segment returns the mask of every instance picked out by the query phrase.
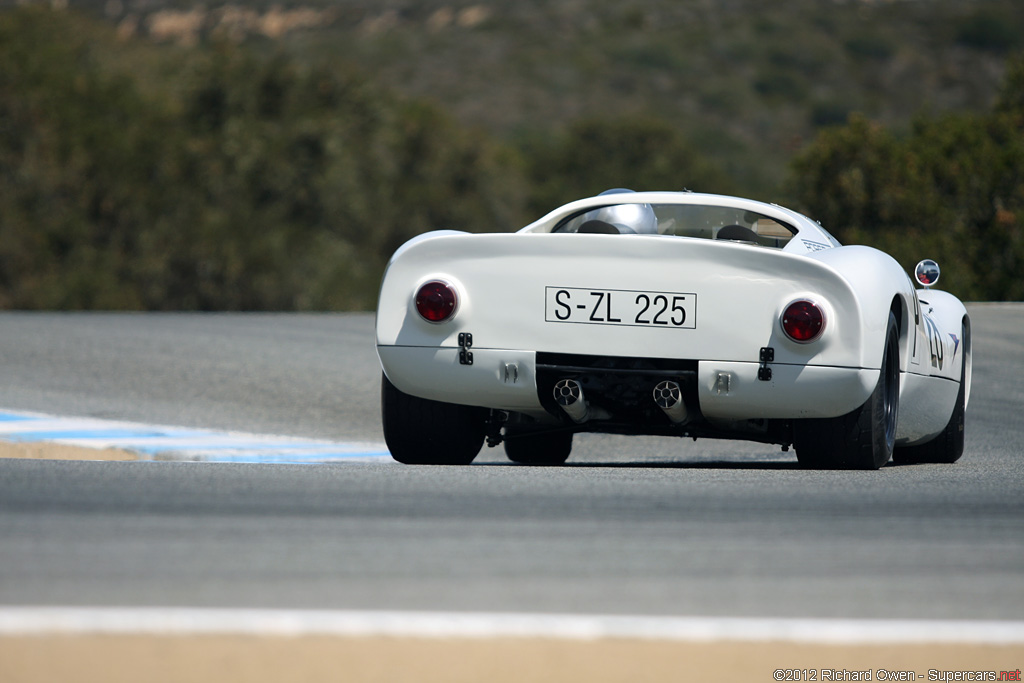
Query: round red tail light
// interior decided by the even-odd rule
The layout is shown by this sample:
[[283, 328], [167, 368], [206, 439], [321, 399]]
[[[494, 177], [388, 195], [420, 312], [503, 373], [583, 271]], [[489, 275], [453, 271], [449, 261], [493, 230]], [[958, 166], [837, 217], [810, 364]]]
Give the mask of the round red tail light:
[[782, 316], [782, 328], [786, 335], [794, 341], [801, 343], [811, 342], [819, 338], [824, 330], [825, 324], [825, 317], [822, 308], [812, 301], [804, 300], [798, 300], [788, 305]]
[[419, 314], [426, 320], [430, 322], [444, 322], [453, 316], [457, 305], [457, 298], [454, 288], [450, 285], [441, 281], [431, 281], [420, 287], [415, 298], [415, 307]]

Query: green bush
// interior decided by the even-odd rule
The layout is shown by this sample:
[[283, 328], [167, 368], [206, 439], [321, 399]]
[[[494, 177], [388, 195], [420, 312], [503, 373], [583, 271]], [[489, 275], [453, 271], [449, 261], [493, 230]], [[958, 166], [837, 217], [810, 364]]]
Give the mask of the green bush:
[[974, 48], [999, 53], [1006, 53], [1018, 48], [1022, 45], [1022, 39], [1015, 27], [1011, 16], [993, 9], [981, 8], [967, 17], [959, 27], [956, 34], [957, 40], [960, 44]]
[[988, 114], [919, 118], [907, 136], [898, 136], [861, 116], [852, 116], [846, 126], [823, 131], [793, 162], [792, 186], [805, 209], [844, 242], [871, 244], [892, 254], [908, 269], [921, 258], [935, 258], [944, 268], [943, 286], [963, 298], [975, 300], [1019, 300], [1024, 298], [1024, 281], [1018, 275], [1024, 264], [1024, 119], [1024, 59], [1013, 62], [997, 107]]
[[145, 97], [134, 81], [105, 71], [88, 35], [96, 26], [76, 15], [28, 8], [0, 14], [0, 263], [0, 306], [7, 308], [69, 308], [221, 310], [372, 309], [380, 275], [390, 253], [409, 237], [429, 229], [508, 230], [520, 223], [523, 187], [508, 170], [514, 158], [484, 137], [462, 127], [431, 105], [400, 99], [379, 90], [360, 71], [304, 67], [282, 54], [261, 59], [246, 48], [222, 42], [190, 54], [175, 86], [165, 97]]

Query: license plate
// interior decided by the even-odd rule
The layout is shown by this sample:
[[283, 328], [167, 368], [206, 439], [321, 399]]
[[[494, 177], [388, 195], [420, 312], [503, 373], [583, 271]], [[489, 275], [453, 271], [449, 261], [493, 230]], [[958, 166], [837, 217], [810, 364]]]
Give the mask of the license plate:
[[674, 329], [696, 329], [696, 294], [690, 293], [577, 288], [547, 286], [546, 293], [545, 318], [546, 322], [635, 326]]

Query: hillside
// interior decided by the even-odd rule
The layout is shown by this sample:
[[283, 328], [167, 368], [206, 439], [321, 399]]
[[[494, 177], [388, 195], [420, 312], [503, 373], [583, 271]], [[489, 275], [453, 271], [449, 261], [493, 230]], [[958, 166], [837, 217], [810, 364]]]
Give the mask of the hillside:
[[780, 191], [779, 181], [787, 159], [825, 126], [844, 123], [853, 111], [904, 130], [915, 115], [988, 109], [1002, 79], [1007, 54], [1024, 46], [1024, 4], [1010, 0], [910, 0], [887, 2], [816, 0], [764, 3], [757, 0], [690, 1], [646, 0], [624, 4], [615, 0], [496, 0], [455, 4], [444, 0], [284, 2], [208, 5], [152, 0], [112, 0], [92, 10], [118, 26], [122, 35], [187, 46], [224, 36], [267, 52], [282, 48], [301, 60], [328, 64], [355, 63], [395, 91], [433, 101], [463, 122], [514, 142], [542, 139], [581, 118], [647, 117], [667, 121], [726, 167], [743, 191], [771, 195]]
[[841, 240], [881, 247], [909, 267], [925, 255], [943, 262], [946, 287], [966, 298], [993, 300], [1024, 297], [1024, 179], [1024, 6], [1006, 1], [792, 2], [762, 12], [754, 1], [686, 2], [647, 0], [624, 9], [610, 0], [495, 1], [458, 6], [431, 2], [339, 2], [319, 5], [175, 5], [155, 0], [60, 3], [0, 8], [0, 308], [188, 310], [366, 310], [374, 307], [381, 273], [392, 251], [415, 234], [442, 228], [477, 232], [514, 230], [559, 204], [614, 187], [735, 193], [792, 206], [821, 221]]

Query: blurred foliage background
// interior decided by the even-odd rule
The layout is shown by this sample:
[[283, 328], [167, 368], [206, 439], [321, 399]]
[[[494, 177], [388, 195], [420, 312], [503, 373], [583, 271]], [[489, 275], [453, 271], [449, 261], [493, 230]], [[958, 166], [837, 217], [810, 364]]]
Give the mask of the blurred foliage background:
[[0, 5], [0, 308], [154, 310], [372, 310], [383, 266], [397, 245], [426, 230], [511, 231], [563, 203], [613, 187], [734, 193], [791, 206], [819, 220], [842, 241], [882, 247], [909, 268], [920, 258], [935, 258], [943, 267], [943, 287], [968, 300], [1024, 300], [1024, 239], [1024, 5], [1017, 0], [801, 0], [767, 4], [751, 0], [561, 0], [499, 0], [459, 4], [437, 0], [311, 0], [211, 6], [173, 0], [59, 0], [47, 5]]

